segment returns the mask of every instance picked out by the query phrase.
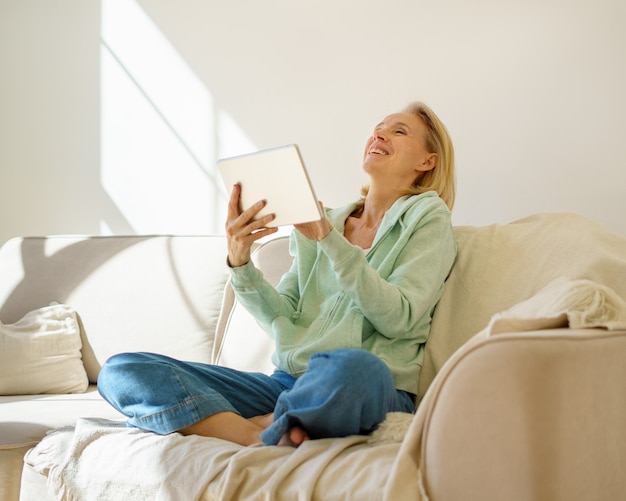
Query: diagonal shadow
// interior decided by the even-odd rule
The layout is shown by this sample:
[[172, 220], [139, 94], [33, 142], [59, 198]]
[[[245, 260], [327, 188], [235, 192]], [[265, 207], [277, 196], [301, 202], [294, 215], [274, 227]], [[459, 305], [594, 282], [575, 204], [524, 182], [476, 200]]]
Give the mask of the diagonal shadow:
[[[47, 257], [45, 251], [46, 237], [27, 237], [22, 239], [20, 247], [24, 273], [23, 279], [17, 284], [0, 309], [0, 317], [4, 323], [14, 323], [30, 310], [41, 307], [53, 301], [65, 302], [72, 292], [95, 270], [118, 253], [149, 238], [145, 236], [132, 236], [116, 239], [115, 245], [97, 246], [89, 245], [89, 240], [77, 242], [61, 249]], [[72, 274], [67, 274], [68, 263], [75, 263]], [[109, 237], [88, 237], [92, 239]], [[83, 249], [89, 248], [88, 253]]]

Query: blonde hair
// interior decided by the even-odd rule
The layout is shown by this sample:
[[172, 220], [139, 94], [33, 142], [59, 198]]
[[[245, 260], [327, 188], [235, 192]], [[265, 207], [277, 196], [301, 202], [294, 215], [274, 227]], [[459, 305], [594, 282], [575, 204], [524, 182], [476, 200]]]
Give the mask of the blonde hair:
[[[412, 102], [401, 111], [412, 114], [421, 119], [426, 126], [425, 145], [428, 152], [437, 154], [437, 162], [434, 168], [426, 172], [416, 180], [415, 184], [404, 191], [402, 195], [418, 195], [430, 191], [435, 191], [443, 200], [451, 211], [455, 202], [456, 185], [454, 155], [454, 148], [447, 128], [434, 112], [428, 106], [421, 102]], [[368, 187], [364, 187], [361, 192], [364, 197], [367, 193]]]

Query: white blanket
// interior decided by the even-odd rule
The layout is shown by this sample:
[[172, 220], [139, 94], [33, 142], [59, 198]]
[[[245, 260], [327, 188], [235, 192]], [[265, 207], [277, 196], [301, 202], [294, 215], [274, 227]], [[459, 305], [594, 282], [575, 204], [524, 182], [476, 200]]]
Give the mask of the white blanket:
[[289, 447], [243, 447], [227, 441], [196, 436], [186, 437], [176, 433], [163, 436], [127, 427], [122, 423], [98, 419], [80, 419], [75, 428], [56, 429], [26, 455], [25, 461], [38, 472], [47, 475], [49, 491], [59, 500], [110, 500], [143, 499], [153, 501], [229, 500], [380, 499], [400, 443], [383, 442], [364, 436], [309, 441], [296, 449]]
[[610, 288], [598, 283], [585, 279], [571, 280], [560, 276], [530, 298], [492, 317], [486, 329], [489, 335], [511, 332], [521, 332], [562, 327], [569, 327], [574, 329], [587, 328], [602, 328], [610, 330], [626, 329], [626, 303]]

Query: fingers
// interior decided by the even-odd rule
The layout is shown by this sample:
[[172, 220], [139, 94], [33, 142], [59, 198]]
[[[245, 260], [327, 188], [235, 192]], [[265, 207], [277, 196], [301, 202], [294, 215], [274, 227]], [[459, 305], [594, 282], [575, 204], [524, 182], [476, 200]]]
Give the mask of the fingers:
[[[270, 214], [255, 220], [248, 220], [248, 224], [239, 225], [235, 224], [231, 229], [238, 233], [242, 237], [251, 236], [255, 237], [254, 240], [261, 238], [256, 234], [264, 232], [272, 232], [276, 229], [272, 227], [270, 228], [266, 226], [275, 218], [274, 214]], [[238, 219], [244, 219], [245, 213], [238, 217]]]
[[265, 229], [268, 224], [275, 218], [275, 214], [268, 214], [262, 217], [255, 219], [258, 214], [266, 205], [266, 201], [259, 201], [249, 208], [233, 218], [228, 218], [226, 225], [226, 231], [229, 236], [241, 235], [245, 236], [255, 233], [259, 230]]
[[[244, 211], [240, 214], [239, 218], [242, 224], [247, 224], [251, 226], [255, 226], [257, 229], [264, 226], [275, 218], [274, 214], [270, 214], [266, 215], [261, 218], [255, 219], [258, 213], [265, 207], [267, 203], [265, 200], [262, 200], [257, 202], [252, 206]], [[262, 224], [256, 224], [262, 221]]]
[[262, 217], [257, 217], [259, 213], [266, 205], [266, 201], [263, 200], [256, 203], [242, 212], [240, 200], [241, 188], [237, 183], [233, 188], [229, 201], [227, 221], [225, 226], [227, 239], [228, 251], [228, 260], [232, 266], [239, 266], [248, 262], [250, 258], [251, 248], [254, 242], [277, 231], [277, 228], [268, 228], [267, 225], [275, 218], [275, 214], [268, 214]]
[[[243, 211], [241, 207], [241, 187], [238, 183], [233, 186], [228, 204], [227, 225], [228, 227], [237, 220], [240, 226], [243, 226], [247, 224], [256, 217], [259, 212], [266, 206], [266, 201], [262, 200], [257, 202], [252, 206]], [[266, 224], [270, 222], [273, 218], [268, 215], [263, 218]]]
[[228, 207], [228, 220], [233, 219], [240, 215], [241, 212], [240, 203], [241, 187], [239, 183], [238, 183], [233, 186], [229, 200]]
[[264, 226], [273, 219], [273, 215], [269, 215], [243, 227], [235, 225], [227, 228], [228, 261], [232, 267], [237, 267], [245, 264], [250, 261], [252, 245], [258, 240], [276, 232], [279, 229], [275, 227], [268, 228]]

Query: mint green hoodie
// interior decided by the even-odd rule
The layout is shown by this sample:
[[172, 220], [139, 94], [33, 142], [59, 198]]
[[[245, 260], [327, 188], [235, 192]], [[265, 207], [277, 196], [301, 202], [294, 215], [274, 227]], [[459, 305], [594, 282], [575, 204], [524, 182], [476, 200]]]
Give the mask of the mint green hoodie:
[[345, 221], [355, 208], [356, 204], [326, 211], [333, 228], [321, 242], [310, 241], [295, 230], [290, 236], [290, 252], [294, 257], [293, 265], [274, 289], [251, 262], [231, 270], [231, 280], [238, 300], [246, 307], [275, 342], [276, 348], [272, 361], [279, 370], [298, 376], [306, 371], [309, 358], [313, 353], [341, 348], [360, 348], [370, 351], [384, 361], [391, 370], [397, 388], [416, 395], [419, 374], [423, 361], [423, 347], [428, 336], [433, 311], [443, 292], [444, 284], [456, 256], [456, 246], [448, 207], [434, 191], [419, 195], [400, 197], [385, 214], [368, 254], [342, 237]]

